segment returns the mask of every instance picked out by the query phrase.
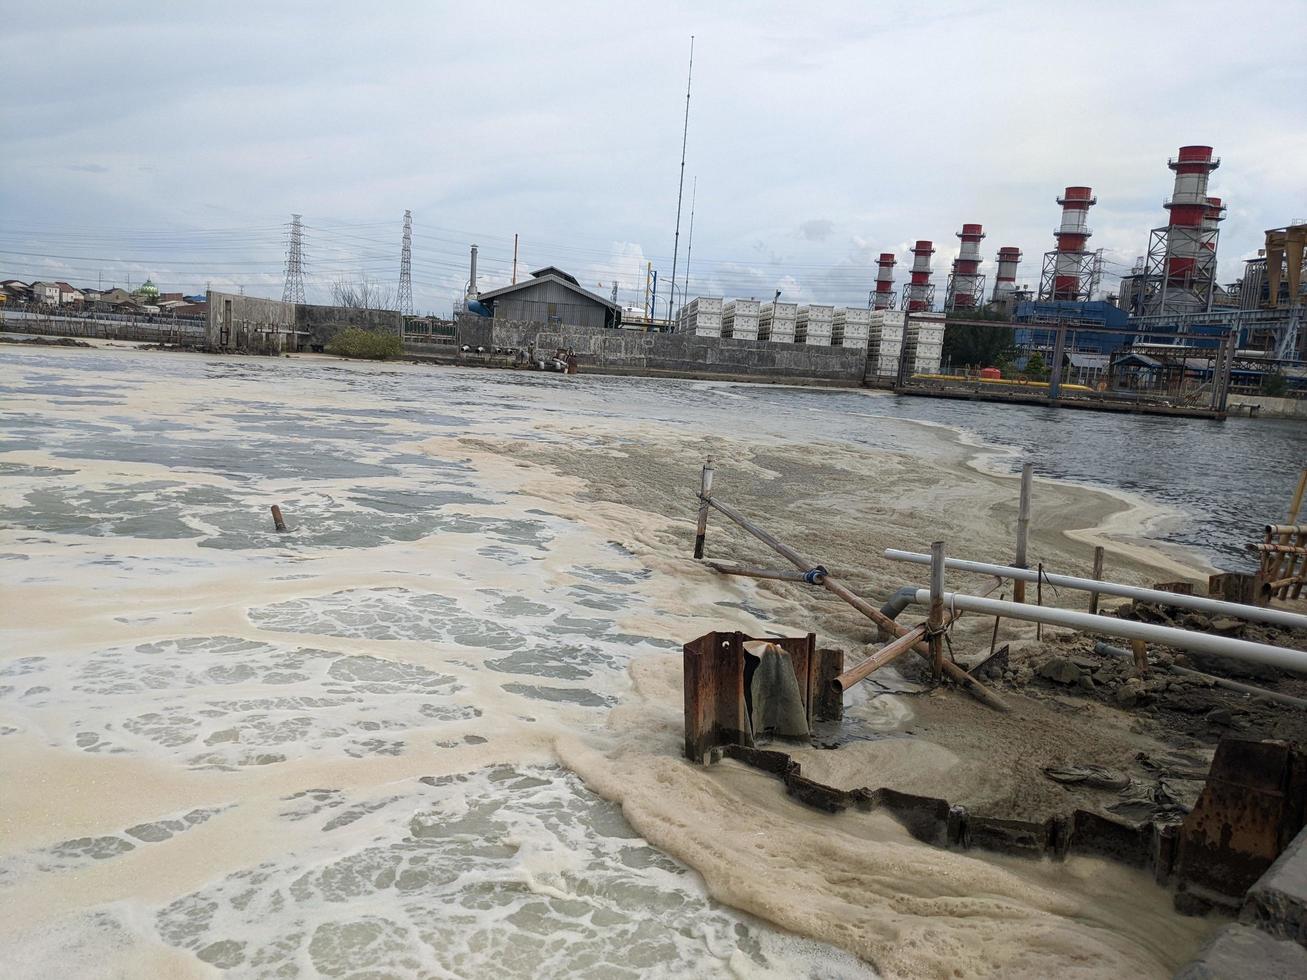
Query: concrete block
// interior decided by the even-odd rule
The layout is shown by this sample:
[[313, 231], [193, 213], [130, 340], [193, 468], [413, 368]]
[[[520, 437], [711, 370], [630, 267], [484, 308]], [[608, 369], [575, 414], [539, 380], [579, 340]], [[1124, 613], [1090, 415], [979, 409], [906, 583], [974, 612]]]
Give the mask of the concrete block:
[[1246, 894], [1240, 916], [1241, 921], [1253, 924], [1275, 936], [1307, 945], [1307, 828], [1300, 832], [1272, 865], [1251, 887]]
[[1300, 980], [1307, 975], [1307, 950], [1295, 943], [1277, 939], [1257, 929], [1242, 924], [1231, 924], [1218, 931], [1199, 952], [1198, 956], [1174, 975], [1174, 980], [1235, 980], [1239, 978], [1255, 978], [1259, 980]]

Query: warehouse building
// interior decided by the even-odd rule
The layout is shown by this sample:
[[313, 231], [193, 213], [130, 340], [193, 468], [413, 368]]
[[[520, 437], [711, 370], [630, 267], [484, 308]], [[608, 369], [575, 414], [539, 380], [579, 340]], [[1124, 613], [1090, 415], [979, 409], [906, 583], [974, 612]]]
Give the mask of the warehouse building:
[[476, 298], [497, 320], [533, 321], [547, 324], [614, 328], [621, 324], [621, 309], [619, 305], [581, 287], [575, 277], [553, 266], [548, 266], [531, 273], [529, 278], [518, 283], [479, 294]]

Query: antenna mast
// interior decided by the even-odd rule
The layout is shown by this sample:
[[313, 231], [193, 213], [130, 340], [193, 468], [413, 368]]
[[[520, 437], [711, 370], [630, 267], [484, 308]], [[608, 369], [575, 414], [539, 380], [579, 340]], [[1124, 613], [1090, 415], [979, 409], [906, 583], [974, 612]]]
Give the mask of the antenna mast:
[[683, 300], [688, 301], [692, 252], [694, 222], [695, 212], [695, 204], [697, 193], [697, 174], [692, 180], [692, 198], [690, 220], [687, 248], [687, 264], [685, 274], [685, 283], [682, 290]]
[[693, 62], [694, 37], [692, 34], [690, 41], [689, 69], [687, 75], [687, 87], [686, 104], [683, 131], [683, 140], [678, 189], [678, 201], [674, 243], [674, 254], [672, 275], [668, 303], [668, 322], [672, 319], [675, 294], [677, 263], [679, 244], [679, 232], [683, 195], [683, 186], [686, 150], [688, 135], [688, 122]]

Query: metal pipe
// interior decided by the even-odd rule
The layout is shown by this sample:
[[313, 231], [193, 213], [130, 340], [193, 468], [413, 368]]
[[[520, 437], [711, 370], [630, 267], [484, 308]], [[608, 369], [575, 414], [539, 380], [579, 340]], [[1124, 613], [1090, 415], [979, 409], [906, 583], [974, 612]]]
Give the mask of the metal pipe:
[[[1055, 587], [1105, 594], [1225, 615], [1242, 619], [1269, 623], [1290, 628], [1307, 628], [1307, 616], [1282, 610], [1253, 606], [1198, 596], [1190, 596], [1158, 590], [1044, 572], [1043, 581]], [[1036, 580], [1038, 572], [1013, 567], [949, 558], [945, 567], [956, 570], [1028, 581]], [[882, 555], [889, 560], [929, 565], [930, 555], [887, 548]]]
[[[1268, 664], [1285, 669], [1307, 673], [1307, 653], [1266, 644], [1121, 619], [1050, 607], [1034, 607], [1024, 604], [956, 593], [944, 593], [944, 603], [949, 609], [994, 615], [1063, 627], [1085, 632], [1106, 634], [1182, 649]], [[915, 604], [930, 605], [930, 589], [918, 589]]]
[[713, 561], [707, 561], [708, 565], [719, 573], [745, 577], [793, 582], [803, 584], [807, 583], [803, 572], [728, 565]]
[[913, 601], [917, 587], [913, 585], [905, 585], [894, 593], [890, 597], [881, 607], [881, 613], [891, 619], [896, 619]]
[[935, 682], [939, 681], [943, 667], [943, 643], [944, 609], [943, 602], [945, 562], [944, 541], [932, 542], [931, 551], [929, 629], [929, 643], [931, 654], [932, 678]]
[[709, 511], [709, 500], [711, 496], [714, 477], [713, 460], [709, 457], [702, 469], [701, 476], [700, 504], [697, 521], [696, 536], [693, 554], [696, 559], [703, 559], [706, 530]]
[[[1266, 698], [1275, 702], [1307, 710], [1307, 699], [1290, 696], [1177, 665], [1171, 664], [1166, 668], [1171, 672], [1186, 676], [1190, 676], [1210, 681], [1219, 687], [1238, 692]], [[1094, 652], [1103, 655], [1110, 655], [1128, 659], [1132, 657], [1132, 652], [1102, 641], [1097, 641], [1094, 647]]]
[[[1021, 475], [1015, 558], [1012, 565], [1024, 569], [1028, 567], [1027, 550], [1033, 470], [1033, 464], [1027, 461], [1023, 466]], [[1024, 580], [1017, 578], [1014, 584], [1014, 602], [1025, 602]]]

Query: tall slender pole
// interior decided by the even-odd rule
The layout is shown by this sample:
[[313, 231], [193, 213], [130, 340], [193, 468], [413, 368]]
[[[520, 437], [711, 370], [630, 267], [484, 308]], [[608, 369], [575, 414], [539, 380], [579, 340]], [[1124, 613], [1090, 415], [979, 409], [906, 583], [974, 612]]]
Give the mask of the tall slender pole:
[[679, 232], [683, 195], [683, 184], [686, 150], [688, 138], [688, 122], [693, 62], [694, 38], [692, 34], [690, 41], [689, 70], [687, 76], [687, 87], [686, 104], [683, 129], [683, 140], [678, 189], [678, 202], [674, 241], [674, 257], [668, 304], [668, 322], [672, 320], [676, 283], [677, 262], [679, 245]]
[[[1016, 547], [1014, 566], [1023, 569], [1027, 568], [1027, 547], [1030, 512], [1031, 485], [1033, 472], [1033, 464], [1028, 462], [1023, 464], [1020, 488], [1020, 497], [1017, 526]], [[1025, 602], [1025, 582], [1017, 579], [1014, 583], [1013, 601], [1020, 603]]]
[[700, 506], [698, 516], [694, 549], [694, 558], [703, 559], [705, 538], [714, 476], [713, 460], [709, 457], [702, 469], [701, 479]]
[[687, 246], [687, 261], [684, 285], [682, 291], [683, 300], [688, 301], [688, 295], [690, 287], [690, 275], [692, 252], [695, 211], [695, 205], [697, 194], [697, 174], [692, 180], [692, 197], [689, 232]]
[[[1092, 577], [1096, 580], [1101, 580], [1103, 574], [1104, 554], [1104, 550], [1103, 546], [1096, 546], [1094, 550], [1093, 561], [1093, 568]], [[1099, 603], [1100, 593], [1091, 591], [1089, 599], [1089, 612], [1092, 614], [1097, 614], [1099, 610]]]
[[516, 284], [518, 260], [518, 233], [514, 233], [513, 263], [511, 284]]
[[932, 679], [937, 683], [941, 678], [943, 669], [944, 585], [945, 558], [943, 541], [935, 541], [931, 546], [930, 587], [930, 599], [928, 627]]

